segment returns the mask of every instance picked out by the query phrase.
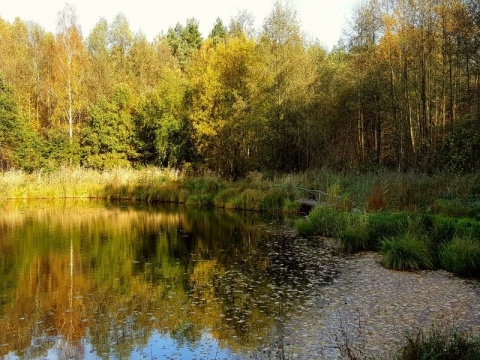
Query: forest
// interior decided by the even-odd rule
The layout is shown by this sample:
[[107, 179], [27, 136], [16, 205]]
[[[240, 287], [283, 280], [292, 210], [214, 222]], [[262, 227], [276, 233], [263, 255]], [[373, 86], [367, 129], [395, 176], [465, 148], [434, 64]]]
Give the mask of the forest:
[[0, 168], [4, 170], [52, 171], [63, 166], [77, 166], [100, 170], [116, 168], [169, 167], [195, 172], [209, 171], [229, 179], [239, 179], [253, 171], [286, 173], [325, 168], [337, 171], [368, 171], [384, 168], [395, 171], [446, 172], [471, 172], [480, 170], [480, 3], [476, 0], [369, 0], [358, 3], [337, 46], [329, 50], [304, 34], [294, 8], [281, 1], [274, 3], [260, 30], [254, 28], [252, 15], [242, 10], [226, 24], [219, 17], [207, 38], [202, 38], [198, 21], [193, 18], [176, 25], [149, 42], [142, 33], [132, 33], [126, 15], [118, 14], [111, 23], [101, 18], [90, 33], [84, 37], [74, 7], [68, 4], [58, 13], [56, 33], [47, 32], [38, 24], [17, 19], [11, 23], [0, 18]]

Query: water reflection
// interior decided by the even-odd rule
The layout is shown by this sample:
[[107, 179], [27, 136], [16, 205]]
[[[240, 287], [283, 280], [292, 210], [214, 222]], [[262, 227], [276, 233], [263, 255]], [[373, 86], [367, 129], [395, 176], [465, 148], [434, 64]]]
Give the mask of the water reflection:
[[145, 353], [150, 358], [167, 356], [174, 357], [230, 358], [241, 357], [264, 343], [272, 329], [279, 329], [286, 317], [301, 309], [314, 288], [330, 279], [333, 273], [329, 251], [315, 243], [308, 243], [288, 237], [268, 234], [264, 220], [257, 215], [226, 214], [173, 207], [153, 207], [68, 201], [61, 203], [6, 203], [0, 211], [0, 356], [28, 358], [42, 357], [107, 358], [141, 357]]

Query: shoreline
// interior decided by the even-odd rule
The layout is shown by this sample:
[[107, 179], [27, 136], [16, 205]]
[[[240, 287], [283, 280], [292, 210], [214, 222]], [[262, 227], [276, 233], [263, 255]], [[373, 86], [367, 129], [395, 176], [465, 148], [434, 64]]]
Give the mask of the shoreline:
[[480, 282], [473, 280], [469, 280], [457, 277], [443, 270], [426, 270], [415, 272], [403, 272], [385, 269], [380, 264], [380, 255], [371, 251], [347, 256], [340, 266], [338, 275], [332, 283], [318, 290], [313, 303], [303, 314], [294, 316], [285, 326], [284, 345], [283, 351], [294, 358], [303, 359], [340, 359], [343, 351], [347, 351], [346, 347], [361, 358], [390, 359], [405, 342], [407, 335], [415, 335], [419, 330], [428, 331], [434, 328], [438, 330], [450, 330], [454, 328], [473, 336], [480, 336]]

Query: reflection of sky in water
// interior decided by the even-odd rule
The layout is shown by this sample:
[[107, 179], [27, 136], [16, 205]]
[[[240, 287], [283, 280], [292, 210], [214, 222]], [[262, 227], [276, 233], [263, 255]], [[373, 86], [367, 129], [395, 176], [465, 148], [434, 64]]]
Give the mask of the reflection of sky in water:
[[[217, 341], [212, 338], [211, 334], [204, 332], [199, 340], [192, 344], [186, 344], [180, 345], [167, 334], [161, 334], [156, 331], [154, 331], [145, 347], [133, 349], [129, 357], [131, 359], [213, 359], [239, 359], [240, 357], [228, 349], [222, 349]], [[64, 341], [57, 339], [56, 343], [48, 352], [42, 359], [46, 359], [53, 360], [66, 358], [65, 354], [70, 354], [70, 352], [65, 352], [64, 346], [69, 346]], [[110, 354], [106, 354], [102, 357], [96, 353], [91, 343], [84, 339], [83, 344], [83, 350], [82, 359], [91, 360], [105, 358], [111, 358]], [[9, 360], [14, 360], [22, 358], [30, 358], [29, 355], [21, 357], [12, 354], [8, 354], [2, 359]], [[77, 358], [76, 355], [71, 358]]]
[[196, 342], [195, 346], [188, 345], [178, 346], [177, 343], [166, 334], [160, 334], [155, 332], [150, 339], [146, 347], [134, 351], [131, 355], [131, 359], [140, 359], [160, 357], [160, 358], [185, 359], [201, 358], [204, 359], [233, 359], [237, 357], [230, 350], [221, 348], [216, 340], [208, 333], [203, 333], [200, 339]]

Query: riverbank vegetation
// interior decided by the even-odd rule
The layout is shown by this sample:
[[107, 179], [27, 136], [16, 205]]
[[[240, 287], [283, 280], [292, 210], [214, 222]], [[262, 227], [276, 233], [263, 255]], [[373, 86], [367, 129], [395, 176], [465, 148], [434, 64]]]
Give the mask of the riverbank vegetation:
[[[318, 202], [307, 218], [298, 220], [295, 226], [301, 236], [318, 235], [339, 238], [344, 252], [352, 252], [370, 250], [379, 251], [383, 254], [385, 266], [400, 270], [411, 270], [441, 268], [463, 276], [478, 277], [480, 270], [480, 175], [431, 175], [390, 173], [342, 174], [326, 171], [315, 171], [286, 175], [266, 175], [259, 173], [252, 173], [242, 180], [229, 181], [213, 175], [191, 176], [177, 170], [148, 167], [141, 170], [116, 169], [107, 171], [98, 171], [75, 167], [53, 172], [38, 172], [10, 171], [0, 174], [0, 197], [4, 199], [73, 198], [100, 198], [104, 199], [172, 203], [237, 210], [280, 212], [295, 214], [302, 210], [302, 203], [314, 200]], [[327, 189], [312, 193], [309, 189]]]
[[383, 256], [383, 263], [386, 267], [398, 270], [413, 270], [441, 268], [462, 276], [475, 277], [480, 277], [480, 220], [472, 218], [455, 218], [442, 213], [424, 212], [372, 213], [353, 213], [339, 211], [331, 207], [322, 206], [313, 210], [308, 219], [299, 220], [296, 225], [300, 234], [305, 235], [313, 234], [339, 238], [343, 251], [352, 252], [371, 250], [380, 251]]
[[[435, 359], [442, 360], [474, 360], [480, 358], [480, 338], [471, 335], [456, 328], [446, 329], [442, 328], [432, 327], [429, 331], [425, 330], [420, 330], [407, 334], [401, 346], [395, 353], [389, 354], [388, 358], [399, 360]], [[340, 348], [341, 354], [343, 359], [355, 360], [362, 359], [382, 359], [388, 357], [372, 357], [367, 354], [362, 344], [352, 344], [345, 333], [343, 342]]]
[[400, 360], [429, 359], [450, 360], [448, 359], [468, 360], [472, 360], [480, 358], [480, 339], [461, 332], [457, 330], [443, 331], [434, 328], [429, 332], [418, 331], [417, 334], [407, 336], [407, 342], [401, 349], [398, 358]]

